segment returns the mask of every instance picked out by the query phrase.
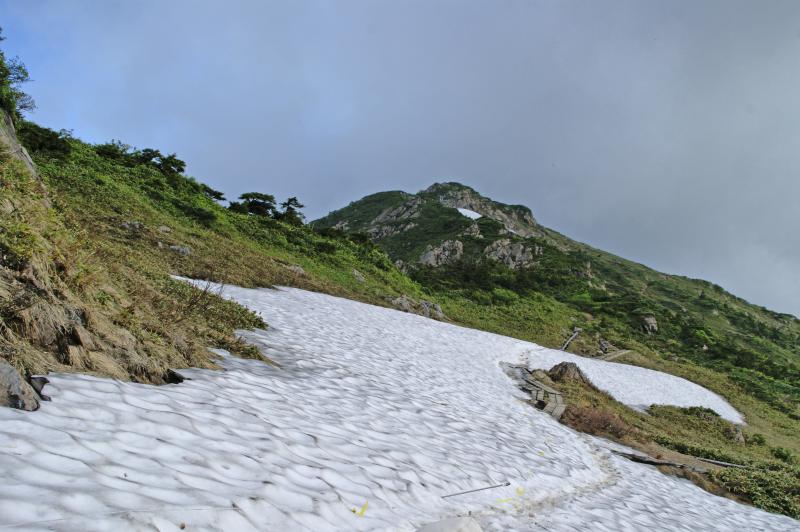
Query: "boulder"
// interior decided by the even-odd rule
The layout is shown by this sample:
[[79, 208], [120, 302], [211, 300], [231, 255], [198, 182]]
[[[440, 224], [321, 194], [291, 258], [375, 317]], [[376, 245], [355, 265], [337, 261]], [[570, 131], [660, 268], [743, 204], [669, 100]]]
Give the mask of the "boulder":
[[187, 256], [191, 254], [191, 250], [192, 249], [187, 246], [179, 245], [171, 245], [170, 244], [169, 249], [178, 254], [182, 256]]
[[550, 369], [547, 373], [550, 378], [555, 382], [572, 381], [576, 381], [580, 383], [591, 385], [591, 381], [586, 377], [575, 363], [571, 362], [561, 362]]
[[21, 377], [18, 371], [5, 360], [0, 359], [0, 406], [4, 406], [17, 409], [29, 411], [33, 411], [39, 409], [39, 403], [37, 394], [33, 387]]
[[652, 334], [658, 332], [658, 324], [656, 319], [653, 315], [643, 316], [643, 328], [648, 334]]
[[306, 271], [300, 266], [295, 264], [291, 264], [286, 266], [286, 268], [296, 274], [301, 276], [305, 276], [306, 275]]
[[144, 227], [144, 223], [137, 221], [134, 220], [130, 221], [126, 221], [121, 224], [121, 228], [132, 231], [141, 231]]
[[355, 279], [360, 283], [364, 283], [366, 279], [362, 273], [356, 269], [352, 269], [352, 273]]
[[173, 231], [172, 230], [169, 226], [163, 225], [161, 225], [157, 228], [159, 232], [164, 233], [170, 233]]
[[406, 312], [414, 312], [414, 307], [413, 302], [406, 294], [391, 300], [391, 304], [399, 310]]

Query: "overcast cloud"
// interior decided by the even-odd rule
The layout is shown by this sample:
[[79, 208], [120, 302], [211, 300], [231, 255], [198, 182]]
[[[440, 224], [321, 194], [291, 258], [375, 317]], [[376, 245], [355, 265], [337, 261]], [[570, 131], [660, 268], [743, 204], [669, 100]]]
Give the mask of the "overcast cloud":
[[260, 2], [0, 0], [0, 22], [6, 33], [5, 49], [21, 56], [36, 81], [27, 87], [40, 105], [32, 119], [54, 128], [73, 128], [77, 136], [95, 142], [117, 138], [138, 146], [177, 152], [197, 178], [233, 197], [251, 189], [301, 198], [311, 219], [377, 190], [398, 189], [414, 192], [435, 181], [458, 180], [499, 201], [529, 205], [540, 222], [571, 237], [664, 271], [708, 279], [756, 303], [800, 316], [800, 3], [793, 1], [510, 1], [362, 0]]

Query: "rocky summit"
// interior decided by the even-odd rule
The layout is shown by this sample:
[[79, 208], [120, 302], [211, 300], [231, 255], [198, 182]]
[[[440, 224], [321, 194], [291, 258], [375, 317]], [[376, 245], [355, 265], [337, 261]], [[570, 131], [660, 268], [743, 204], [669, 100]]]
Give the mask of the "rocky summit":
[[455, 263], [461, 260], [475, 261], [485, 258], [496, 261], [514, 269], [531, 265], [542, 251], [541, 240], [557, 243], [557, 235], [538, 224], [529, 208], [519, 205], [507, 205], [483, 196], [473, 189], [459, 183], [436, 183], [416, 194], [401, 192], [386, 192], [368, 196], [313, 223], [315, 227], [365, 233], [387, 251], [405, 269], [419, 265], [435, 267]]

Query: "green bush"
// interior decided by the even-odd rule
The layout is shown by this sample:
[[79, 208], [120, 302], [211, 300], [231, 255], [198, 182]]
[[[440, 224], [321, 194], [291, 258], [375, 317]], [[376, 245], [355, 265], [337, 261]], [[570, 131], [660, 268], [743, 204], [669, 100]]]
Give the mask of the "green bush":
[[520, 299], [519, 295], [513, 291], [505, 288], [497, 287], [492, 290], [492, 297], [494, 301], [503, 304], [509, 304], [515, 302]]
[[70, 133], [66, 131], [57, 132], [47, 128], [39, 126], [26, 120], [21, 120], [17, 126], [16, 131], [19, 140], [32, 155], [37, 154], [62, 159], [69, 155], [71, 148], [69, 141]]
[[776, 471], [769, 471], [749, 469], [728, 468], [720, 471], [714, 471], [710, 473], [711, 478], [733, 493], [749, 498], [754, 505], [767, 511], [781, 513], [796, 518], [800, 518], [800, 473], [796, 468], [792, 470], [787, 468]]
[[771, 449], [771, 453], [777, 458], [789, 464], [793, 464], [795, 461], [795, 457], [793, 453], [789, 450], [785, 448], [781, 447], [776, 447]]

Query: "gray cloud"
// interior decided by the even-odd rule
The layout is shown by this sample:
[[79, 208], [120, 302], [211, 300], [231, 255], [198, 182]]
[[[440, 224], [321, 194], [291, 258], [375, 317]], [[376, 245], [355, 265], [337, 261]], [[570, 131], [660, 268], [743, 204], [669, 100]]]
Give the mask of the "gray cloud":
[[529, 205], [541, 222], [572, 237], [665, 271], [707, 278], [755, 302], [800, 316], [800, 179], [800, 6], [796, 2], [680, 1], [505, 1], [175, 2], [0, 2], [8, 49], [22, 56], [36, 80], [29, 88], [41, 107], [33, 118], [52, 127], [70, 127], [89, 141], [119, 138], [133, 144], [175, 151], [189, 162], [190, 173], [233, 196], [251, 189], [301, 197], [313, 218], [373, 191], [389, 189], [416, 191], [436, 180], [459, 180], [498, 200]]

